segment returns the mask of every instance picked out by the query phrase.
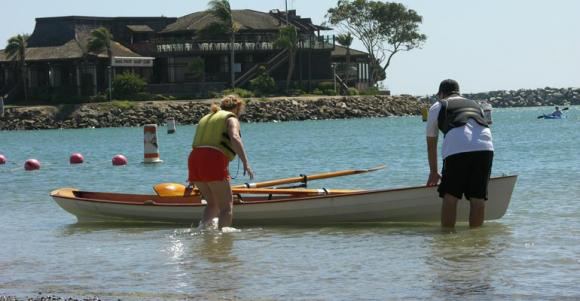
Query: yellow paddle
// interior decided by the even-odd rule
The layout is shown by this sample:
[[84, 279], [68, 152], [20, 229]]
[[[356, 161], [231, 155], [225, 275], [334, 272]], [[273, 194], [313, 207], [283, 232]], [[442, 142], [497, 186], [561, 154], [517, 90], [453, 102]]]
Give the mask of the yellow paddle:
[[[381, 165], [367, 169], [344, 170], [310, 175], [304, 175], [297, 177], [286, 178], [254, 183], [247, 183], [240, 185], [232, 186], [233, 193], [249, 193], [248, 190], [237, 192], [237, 189], [270, 187], [274, 186], [301, 182], [305, 184], [311, 180], [317, 180], [335, 177], [365, 173], [379, 170], [385, 168], [385, 165]], [[182, 196], [195, 195], [200, 194], [196, 188], [192, 189], [188, 189], [185, 185], [177, 183], [162, 183], [154, 185], [153, 190], [160, 196]], [[286, 189], [285, 190], [298, 191], [301, 189]], [[279, 189], [270, 189], [276, 191], [282, 191]], [[356, 192], [356, 190], [347, 190], [350, 192]], [[267, 194], [274, 194], [272, 193], [264, 193]]]

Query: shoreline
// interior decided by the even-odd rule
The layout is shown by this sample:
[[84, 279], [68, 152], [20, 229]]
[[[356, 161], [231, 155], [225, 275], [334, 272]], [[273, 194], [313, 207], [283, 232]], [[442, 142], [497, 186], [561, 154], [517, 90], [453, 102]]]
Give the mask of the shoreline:
[[[98, 103], [71, 104], [36, 106], [10, 106], [4, 108], [4, 117], [0, 117], [0, 130], [24, 130], [86, 128], [130, 127], [142, 126], [146, 124], [166, 125], [168, 118], [174, 118], [177, 124], [186, 125], [196, 124], [209, 110], [209, 104], [219, 99], [202, 99], [196, 100], [149, 101], [118, 101]], [[421, 115], [421, 109], [437, 100], [433, 97], [417, 97], [409, 95], [388, 96], [384, 95], [369, 95], [365, 96], [314, 96], [255, 98], [247, 98], [246, 113], [239, 119], [243, 122], [267, 122], [362, 118]], [[466, 97], [479, 101], [485, 100], [495, 108], [516, 107], [580, 105], [580, 88], [547, 88], [542, 89], [509, 91], [496, 91], [463, 95]]]

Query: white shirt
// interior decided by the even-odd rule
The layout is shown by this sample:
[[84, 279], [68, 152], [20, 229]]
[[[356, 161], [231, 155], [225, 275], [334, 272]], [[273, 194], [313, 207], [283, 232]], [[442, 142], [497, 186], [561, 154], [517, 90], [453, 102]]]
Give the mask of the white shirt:
[[[473, 119], [469, 119], [467, 123], [464, 126], [451, 129], [444, 138], [441, 153], [443, 160], [447, 157], [458, 153], [480, 151], [494, 151], [492, 140], [491, 130], [487, 127], [482, 126]], [[439, 101], [432, 105], [429, 111], [426, 129], [426, 133], [427, 137], [438, 137], [439, 132], [438, 125], [438, 117], [441, 107], [441, 103]], [[452, 97], [447, 99], [450, 100], [454, 98]]]

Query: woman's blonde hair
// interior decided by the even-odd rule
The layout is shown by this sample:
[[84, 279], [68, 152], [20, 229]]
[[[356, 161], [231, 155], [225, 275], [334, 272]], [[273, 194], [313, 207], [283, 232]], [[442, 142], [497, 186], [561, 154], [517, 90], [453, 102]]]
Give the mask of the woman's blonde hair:
[[242, 107], [246, 104], [245, 103], [241, 98], [236, 95], [232, 94], [223, 97], [221, 101], [212, 103], [211, 107], [211, 111], [215, 113], [221, 109], [226, 110], [232, 110], [236, 108], [237, 107]]

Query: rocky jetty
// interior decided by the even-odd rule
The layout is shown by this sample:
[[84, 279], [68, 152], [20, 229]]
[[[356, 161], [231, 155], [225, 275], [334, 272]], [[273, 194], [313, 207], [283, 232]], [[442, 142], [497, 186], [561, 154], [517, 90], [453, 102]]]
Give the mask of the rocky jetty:
[[[209, 104], [215, 100], [164, 101], [128, 102], [130, 101], [53, 106], [5, 107], [4, 117], [0, 117], [0, 130], [19, 130], [77, 128], [131, 127], [147, 124], [165, 124], [168, 118], [174, 118], [178, 124], [195, 124], [205, 114], [209, 112]], [[247, 99], [247, 110], [241, 121], [250, 122], [260, 122], [358, 118], [415, 115], [419, 115], [422, 107], [426, 106], [435, 101], [434, 96], [419, 98], [408, 95], [392, 96], [379, 95], [375, 96], [329, 96], [261, 98]], [[580, 105], [580, 88], [546, 88], [531, 90], [494, 91], [485, 93], [463, 94], [467, 97], [476, 100], [487, 100], [494, 108], [512, 107], [570, 105]]]
[[[547, 87], [543, 89], [525, 89], [505, 91], [504, 90], [481, 93], [463, 94], [467, 97], [476, 100], [484, 100], [489, 102], [494, 107], [502, 108], [507, 107], [526, 107], [533, 106], [580, 105], [580, 88], [553, 88]], [[421, 101], [433, 101], [435, 100], [434, 96], [427, 98], [422, 98]]]
[[[0, 118], [0, 130], [21, 130], [75, 128], [132, 127], [147, 124], [165, 124], [168, 118], [174, 118], [178, 124], [196, 124], [202, 116], [209, 112], [209, 105], [213, 100], [196, 101], [162, 101], [93, 103], [87, 104], [51, 106], [19, 107], [12, 107], [5, 110], [4, 117]], [[347, 96], [343, 97], [300, 97], [265, 99], [247, 99], [247, 105], [246, 114], [241, 118], [243, 122], [260, 122], [306, 120], [334, 119], [418, 115], [424, 103], [412, 96]]]

